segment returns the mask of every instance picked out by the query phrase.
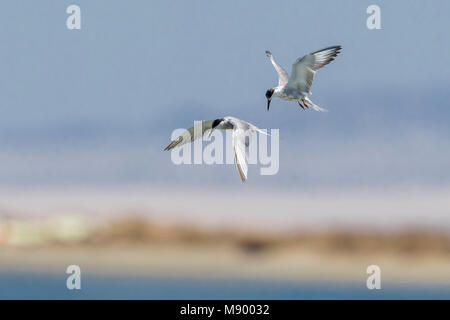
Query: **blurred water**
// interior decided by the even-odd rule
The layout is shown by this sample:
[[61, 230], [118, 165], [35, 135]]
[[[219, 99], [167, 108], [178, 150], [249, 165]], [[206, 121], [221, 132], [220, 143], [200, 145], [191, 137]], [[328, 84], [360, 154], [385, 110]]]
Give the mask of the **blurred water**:
[[363, 283], [288, 282], [282, 281], [266, 281], [227, 279], [195, 279], [179, 277], [157, 277], [122, 275], [82, 275], [82, 290], [67, 290], [65, 283], [66, 279], [65, 275], [6, 272], [1, 272], [0, 277], [0, 299], [450, 299], [450, 286], [428, 285], [403, 285], [387, 283], [382, 283], [382, 290], [368, 290]]

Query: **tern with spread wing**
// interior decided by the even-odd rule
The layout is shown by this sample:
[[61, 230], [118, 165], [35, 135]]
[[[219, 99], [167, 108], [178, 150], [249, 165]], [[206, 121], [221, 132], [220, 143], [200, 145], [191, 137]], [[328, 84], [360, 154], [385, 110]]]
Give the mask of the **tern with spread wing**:
[[209, 137], [215, 129], [229, 130], [233, 130], [232, 134], [232, 138], [234, 154], [234, 160], [237, 170], [243, 183], [247, 178], [248, 164], [245, 147], [248, 147], [251, 135], [257, 132], [267, 134], [252, 124], [240, 119], [229, 116], [214, 120], [202, 121], [201, 125], [198, 129], [194, 126], [185, 131], [184, 133], [170, 143], [164, 150], [170, 150], [176, 147], [193, 141], [204, 136], [207, 131], [210, 130]]
[[266, 54], [270, 59], [279, 77], [278, 86], [267, 90], [266, 92], [267, 104], [267, 111], [269, 109], [272, 97], [277, 97], [287, 101], [293, 101], [298, 102], [299, 106], [303, 109], [310, 107], [317, 111], [324, 111], [326, 110], [314, 104], [308, 97], [311, 93], [311, 88], [315, 73], [319, 69], [328, 64], [339, 54], [342, 47], [340, 46], [332, 46], [311, 53], [297, 59], [292, 66], [291, 76], [279, 65], [277, 63], [270, 52], [266, 50]]

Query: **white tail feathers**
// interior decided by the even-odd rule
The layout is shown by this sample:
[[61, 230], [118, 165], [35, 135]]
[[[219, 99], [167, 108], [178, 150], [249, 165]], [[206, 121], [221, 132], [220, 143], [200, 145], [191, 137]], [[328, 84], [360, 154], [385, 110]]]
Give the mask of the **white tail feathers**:
[[310, 107], [317, 111], [322, 112], [327, 112], [327, 110], [316, 105], [307, 97], [304, 98], [304, 99], [306, 106]]
[[255, 129], [255, 130], [260, 133], [267, 136], [271, 136], [270, 135], [267, 131], [262, 130], [258, 128]]

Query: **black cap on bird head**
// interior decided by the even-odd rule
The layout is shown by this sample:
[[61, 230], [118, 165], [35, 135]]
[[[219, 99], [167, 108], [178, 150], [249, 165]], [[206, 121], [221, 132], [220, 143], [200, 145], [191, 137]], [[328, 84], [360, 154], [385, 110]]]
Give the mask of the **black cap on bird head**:
[[210, 138], [215, 129], [224, 119], [222, 118], [218, 119], [215, 119], [212, 124], [211, 130], [209, 134], [209, 136]]
[[272, 96], [274, 92], [274, 90], [275, 89], [271, 88], [267, 90], [265, 95], [267, 99], [267, 110], [269, 111], [271, 99], [272, 99]]
[[224, 119], [222, 118], [218, 119], [215, 119], [212, 124], [212, 129], [213, 129], [219, 125]]

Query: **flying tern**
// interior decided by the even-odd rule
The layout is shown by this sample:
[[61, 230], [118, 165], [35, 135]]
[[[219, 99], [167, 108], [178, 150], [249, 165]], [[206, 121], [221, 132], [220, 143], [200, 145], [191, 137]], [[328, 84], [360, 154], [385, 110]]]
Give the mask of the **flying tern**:
[[251, 135], [257, 132], [268, 135], [267, 133], [259, 129], [252, 124], [243, 120], [229, 116], [213, 120], [202, 121], [201, 125], [201, 129], [199, 128], [195, 130], [195, 126], [188, 129], [177, 138], [171, 142], [164, 150], [170, 150], [176, 147], [193, 141], [204, 136], [209, 129], [209, 137], [215, 129], [229, 130], [233, 130], [232, 134], [232, 138], [234, 154], [234, 160], [237, 170], [243, 183], [247, 178], [248, 164], [245, 147], [248, 147]]
[[277, 97], [287, 101], [296, 101], [302, 109], [311, 107], [317, 111], [324, 111], [326, 110], [314, 104], [308, 97], [311, 93], [311, 88], [315, 73], [319, 69], [331, 62], [339, 54], [342, 47], [340, 46], [332, 46], [311, 53], [297, 59], [292, 66], [291, 74], [290, 78], [286, 71], [275, 61], [270, 51], [266, 51], [266, 55], [270, 58], [272, 64], [277, 72], [279, 77], [278, 86], [267, 90], [265, 95], [267, 99], [267, 110], [269, 110], [272, 97]]

